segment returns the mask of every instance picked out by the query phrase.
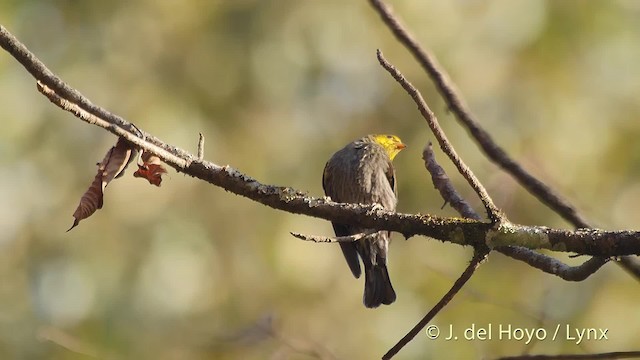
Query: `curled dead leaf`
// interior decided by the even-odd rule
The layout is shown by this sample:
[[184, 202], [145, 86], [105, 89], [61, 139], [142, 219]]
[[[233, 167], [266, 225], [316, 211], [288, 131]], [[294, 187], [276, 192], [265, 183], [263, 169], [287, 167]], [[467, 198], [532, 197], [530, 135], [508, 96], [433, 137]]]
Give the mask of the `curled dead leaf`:
[[122, 138], [119, 138], [115, 146], [111, 148], [109, 158], [103, 171], [103, 190], [111, 180], [122, 177], [127, 167], [135, 157], [135, 148], [128, 142]]
[[103, 204], [102, 177], [102, 173], [100, 172], [95, 176], [94, 180], [87, 191], [82, 195], [80, 202], [73, 215], [74, 219], [74, 224], [66, 231], [69, 231], [79, 224], [80, 221], [90, 216], [98, 209], [102, 208]]
[[141, 154], [142, 164], [138, 164], [138, 170], [132, 175], [135, 177], [141, 177], [147, 179], [149, 183], [157, 186], [161, 186], [162, 175], [168, 172], [163, 165], [161, 160], [157, 156], [152, 154], [148, 152], [142, 152]]
[[79, 224], [80, 221], [87, 218], [103, 206], [103, 194], [106, 187], [112, 180], [123, 175], [124, 171], [133, 158], [134, 149], [128, 142], [121, 138], [119, 138], [116, 144], [107, 153], [102, 161], [98, 165], [98, 170], [93, 182], [81, 198], [80, 202], [73, 215], [75, 219], [73, 225], [66, 231], [69, 231]]

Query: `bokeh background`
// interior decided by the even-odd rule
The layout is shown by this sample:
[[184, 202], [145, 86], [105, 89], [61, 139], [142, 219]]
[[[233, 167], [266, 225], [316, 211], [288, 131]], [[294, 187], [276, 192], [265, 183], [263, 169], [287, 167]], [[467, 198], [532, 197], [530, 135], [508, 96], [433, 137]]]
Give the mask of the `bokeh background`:
[[[379, 358], [417, 322], [451, 286], [470, 259], [471, 249], [419, 237], [406, 241], [394, 234], [389, 268], [399, 298], [394, 305], [373, 310], [361, 306], [363, 282], [352, 278], [337, 245], [302, 242], [290, 236], [289, 231], [331, 236], [331, 225], [323, 220], [276, 211], [171, 170], [159, 189], [131, 176], [132, 170], [106, 188], [105, 207], [68, 234], [74, 208], [95, 174], [95, 165], [115, 141], [115, 137], [56, 108], [36, 91], [33, 78], [11, 56], [1, 52], [0, 67], [0, 359], [136, 358], [141, 359], [354, 359]], [[403, 47], [398, 44], [365, 1], [195, 1], [120, 1], [6, 0], [0, 3], [0, 21], [61, 77], [92, 100], [169, 143], [195, 152], [199, 131], [206, 136], [205, 158], [221, 165], [228, 164], [268, 184], [287, 185], [320, 197], [322, 166], [334, 151], [366, 133], [396, 133], [410, 146], [396, 160], [401, 212], [455, 215], [434, 192], [420, 156], [423, 146], [433, 138], [411, 100], [378, 64], [374, 52], [378, 48], [419, 87], [458, 150], [512, 220], [523, 224], [570, 227], [489, 162], [447, 111], [426, 75]], [[434, 51], [485, 128], [525, 167], [568, 197], [596, 226], [608, 229], [635, 229], [640, 215], [640, 121], [640, 1], [430, 1], [392, 1], [396, 11], [423, 45]], [[497, 340], [431, 341], [421, 334], [399, 354], [401, 359], [485, 358], [526, 353], [576, 353], [638, 350], [640, 327], [640, 283], [612, 263], [582, 283], [568, 283], [495, 253], [451, 304], [433, 320], [445, 333], [451, 324], [459, 335], [468, 327], [544, 328], [550, 336], [557, 325], [608, 330], [608, 340], [582, 342]], [[461, 191], [480, 210], [479, 202], [444, 158], [438, 156]], [[572, 265], [585, 261], [555, 254]]]

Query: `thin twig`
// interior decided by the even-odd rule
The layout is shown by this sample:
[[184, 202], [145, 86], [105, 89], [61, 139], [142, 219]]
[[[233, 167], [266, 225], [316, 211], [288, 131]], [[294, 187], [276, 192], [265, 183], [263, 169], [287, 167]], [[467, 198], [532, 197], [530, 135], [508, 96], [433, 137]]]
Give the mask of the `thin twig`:
[[424, 327], [430, 322], [441, 309], [445, 307], [462, 288], [471, 277], [482, 262], [486, 257], [489, 252], [489, 248], [476, 248], [473, 259], [461, 275], [456, 281], [451, 288], [429, 312], [394, 346], [381, 358], [384, 360], [390, 359], [393, 357], [417, 335], [421, 332]]
[[129, 132], [145, 138], [150, 143], [181, 157], [185, 158], [189, 155], [186, 151], [163, 142], [150, 134], [142, 132], [133, 124], [101, 107], [95, 105], [78, 91], [68, 85], [52, 72], [32, 53], [14, 36], [7, 30], [4, 26], [0, 25], [0, 46], [15, 58], [34, 78], [53, 90], [57, 94], [61, 97], [75, 104], [89, 113]]
[[433, 184], [445, 201], [451, 205], [463, 217], [481, 221], [483, 218], [458, 194], [445, 171], [436, 161], [431, 141], [429, 142], [423, 151], [423, 159], [427, 170], [431, 175]]
[[635, 277], [640, 282], [640, 262], [637, 256], [621, 256], [617, 263], [631, 275]]
[[470, 169], [458, 155], [452, 145], [448, 140], [437, 119], [434, 114], [428, 106], [420, 93], [398, 70], [385, 59], [381, 51], [377, 49], [377, 57], [380, 63], [390, 74], [406, 91], [412, 98], [434, 134], [442, 150], [451, 160], [459, 171], [478, 195], [483, 203], [489, 217], [493, 223], [500, 223], [504, 218], [502, 212], [496, 207], [487, 191]]
[[581, 264], [576, 266], [570, 266], [554, 258], [534, 251], [526, 248], [514, 246], [505, 246], [494, 249], [505, 255], [517, 260], [522, 261], [529, 265], [542, 271], [559, 277], [567, 281], [583, 281], [598, 270], [610, 260], [610, 258], [602, 257], [593, 257]]
[[197, 150], [197, 159], [200, 161], [202, 161], [204, 157], [204, 148], [205, 138], [203, 134], [201, 133], [199, 133], [199, 138]]
[[183, 159], [143, 139], [138, 137], [122, 128], [88, 112], [75, 103], [63, 98], [46, 85], [39, 81], [37, 81], [37, 90], [44, 95], [54, 104], [67, 111], [71, 112], [77, 117], [85, 121], [90, 124], [96, 125], [105, 129], [120, 137], [124, 138], [135, 145], [160, 157], [167, 163], [178, 168], [185, 168], [189, 166], [189, 159]]
[[347, 236], [333, 237], [320, 236], [312, 235], [308, 235], [294, 232], [290, 232], [291, 235], [297, 238], [305, 241], [309, 241], [321, 243], [349, 242], [353, 242], [364, 239], [372, 235], [377, 233], [377, 231], [373, 230], [365, 232]]
[[[587, 278], [594, 273], [610, 260], [610, 258], [600, 257], [594, 257], [577, 266], [569, 266], [554, 258], [534, 251], [526, 248], [513, 246], [497, 247], [497, 251], [514, 259], [524, 262], [533, 267], [550, 274], [555, 275], [567, 281], [581, 281]], [[466, 218], [481, 219], [480, 215], [459, 195], [443, 168], [438, 164], [430, 142], [425, 148], [423, 152], [423, 158], [425, 162], [425, 166], [432, 177], [432, 181], [442, 197], [447, 202], [459, 213]]]
[[[470, 263], [462, 274], [455, 282], [452, 287], [410, 331], [381, 358], [383, 359], [391, 359], [423, 329], [455, 296], [459, 292], [482, 262], [488, 256], [490, 249], [482, 245], [477, 245], [474, 249], [474, 256]], [[461, 213], [465, 213], [466, 217], [481, 221], [481, 218], [456, 192], [443, 169], [437, 164], [433, 155], [431, 143], [429, 143], [423, 152], [423, 158], [425, 161], [425, 165], [432, 176], [432, 180], [435, 186], [443, 195], [444, 200], [456, 205], [456, 209]], [[379, 59], [382, 55], [378, 52]]]

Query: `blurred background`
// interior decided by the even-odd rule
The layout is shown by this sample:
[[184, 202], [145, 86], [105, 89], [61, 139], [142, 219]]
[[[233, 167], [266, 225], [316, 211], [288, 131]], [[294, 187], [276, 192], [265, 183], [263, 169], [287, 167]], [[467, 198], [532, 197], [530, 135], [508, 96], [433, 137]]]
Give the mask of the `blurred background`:
[[[276, 211], [171, 170], [159, 189], [128, 173], [107, 187], [104, 208], [67, 234], [78, 201], [95, 176], [96, 166], [116, 137], [61, 111], [36, 91], [34, 80], [12, 57], [0, 52], [0, 247], [0, 359], [138, 358], [143, 359], [377, 359], [394, 344], [443, 296], [470, 260], [472, 250], [418, 236], [407, 241], [395, 233], [390, 254], [390, 272], [399, 299], [393, 305], [370, 311], [362, 306], [363, 281], [352, 278], [337, 245], [302, 242], [289, 235], [289, 231], [332, 236], [328, 221]], [[422, 147], [433, 138], [411, 99], [376, 62], [377, 47], [421, 90], [456, 147], [514, 223], [571, 228], [485, 158], [450, 114], [426, 75], [403, 47], [397, 43], [366, 1], [149, 1], [6, 0], [0, 3], [0, 22], [64, 80], [95, 102], [169, 143], [195, 153], [199, 131], [206, 135], [205, 158], [220, 165], [228, 164], [268, 184], [287, 185], [321, 197], [321, 173], [326, 160], [343, 145], [367, 133], [394, 133], [410, 146], [396, 158], [401, 212], [455, 216], [434, 191], [421, 157]], [[570, 199], [594, 225], [607, 229], [635, 229], [640, 215], [640, 121], [640, 1], [430, 1], [393, 1], [395, 10], [422, 44], [436, 54], [485, 128], [526, 168]], [[613, 263], [581, 283], [570, 283], [494, 253], [463, 290], [433, 321], [446, 333], [450, 325], [460, 332], [469, 327], [544, 328], [550, 336], [557, 325], [608, 330], [608, 341], [570, 341], [464, 340], [429, 340], [422, 333], [398, 355], [402, 359], [486, 358], [527, 353], [578, 353], [638, 350], [640, 283]], [[437, 156], [467, 199], [480, 209], [479, 202], [440, 152]], [[553, 254], [572, 265], [586, 261]]]

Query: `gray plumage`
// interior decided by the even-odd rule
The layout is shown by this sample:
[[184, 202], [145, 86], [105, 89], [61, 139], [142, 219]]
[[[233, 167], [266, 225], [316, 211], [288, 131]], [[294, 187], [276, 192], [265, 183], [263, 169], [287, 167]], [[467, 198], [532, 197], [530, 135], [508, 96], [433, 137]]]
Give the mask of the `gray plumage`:
[[[378, 203], [388, 210], [395, 210], [397, 202], [395, 178], [395, 171], [387, 153], [382, 146], [375, 142], [370, 135], [349, 144], [334, 154], [326, 164], [323, 175], [323, 185], [326, 195], [336, 202], [372, 204]], [[355, 242], [345, 243], [340, 243], [343, 254], [352, 273], [357, 278], [361, 276], [360, 258], [363, 262], [365, 273], [365, 284], [363, 300], [364, 305], [369, 308], [374, 308], [382, 304], [390, 304], [395, 301], [396, 295], [389, 278], [387, 263], [388, 246], [390, 239], [390, 231], [380, 231], [375, 234]], [[346, 236], [364, 232], [368, 229], [346, 224], [332, 223], [337, 236]]]

